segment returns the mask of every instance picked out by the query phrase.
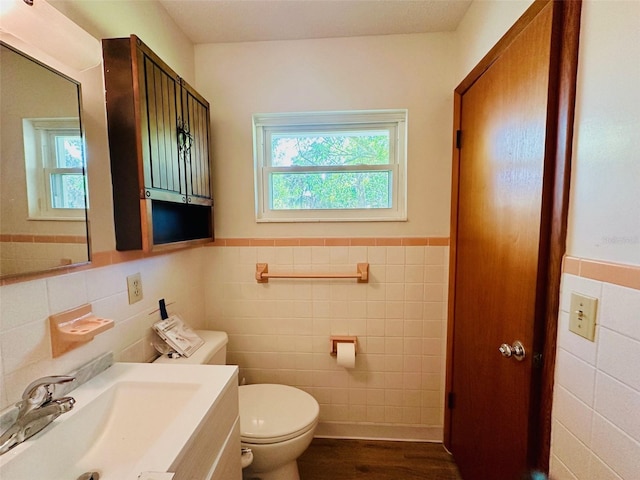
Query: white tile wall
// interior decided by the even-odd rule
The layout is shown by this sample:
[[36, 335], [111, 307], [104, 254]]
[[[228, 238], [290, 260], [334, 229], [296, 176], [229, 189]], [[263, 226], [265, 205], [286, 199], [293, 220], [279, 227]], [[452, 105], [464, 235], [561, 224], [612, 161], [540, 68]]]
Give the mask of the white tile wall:
[[[565, 274], [562, 283], [554, 400], [550, 473], [553, 480], [636, 480], [640, 478], [640, 291]], [[572, 291], [599, 298], [595, 342], [591, 342], [568, 331], [569, 298]]]
[[[324, 424], [343, 425], [342, 434], [354, 435], [360, 426], [373, 424], [384, 428], [385, 435], [440, 440], [442, 432], [448, 247], [409, 246], [404, 247], [214, 247], [205, 250], [207, 269], [205, 275], [208, 328], [227, 331], [229, 335], [228, 362], [240, 365], [241, 375], [248, 383], [269, 382], [283, 383], [299, 387], [314, 395], [321, 405], [320, 421]], [[270, 272], [299, 271], [325, 271], [355, 272], [356, 262], [370, 262], [370, 282], [362, 285], [353, 280], [271, 280], [266, 284], [257, 284], [254, 277], [256, 262], [268, 262]], [[359, 351], [354, 370], [344, 370], [329, 354], [329, 337], [333, 334], [358, 336]]]
[[[174, 303], [168, 307], [170, 313], [180, 313], [186, 321], [198, 329], [204, 327], [204, 291], [201, 279], [203, 275], [202, 249], [195, 249], [153, 258], [9, 285], [0, 287], [0, 410], [18, 401], [26, 385], [36, 378], [46, 375], [67, 373], [107, 351], [114, 352], [116, 361], [147, 361], [154, 357], [154, 351], [150, 344], [151, 324], [159, 318], [159, 313], [149, 314], [156, 309], [160, 297]], [[52, 359], [47, 316], [87, 303], [92, 303], [95, 315], [116, 320], [116, 327], [98, 336], [91, 342], [56, 359]], [[128, 305], [126, 276], [137, 272], [141, 273], [145, 299], [133, 305]]]
[[[323, 425], [342, 427], [337, 434], [439, 440], [442, 432], [448, 247], [215, 247], [191, 250], [67, 275], [3, 286], [0, 295], [0, 409], [16, 402], [25, 385], [38, 376], [68, 372], [106, 351], [113, 351], [120, 361], [148, 361], [154, 354], [148, 342], [150, 326], [158, 314], [149, 315], [161, 297], [172, 303], [168, 310], [179, 313], [194, 327], [226, 330], [230, 334], [229, 360], [239, 364], [247, 382], [274, 382], [291, 384], [311, 392], [320, 403]], [[640, 468], [640, 336], [640, 291], [564, 274], [563, 278], [558, 343], [556, 390], [554, 396], [551, 478], [584, 480], [635, 479]], [[52, 360], [46, 323], [49, 315], [91, 301], [96, 314], [116, 320], [116, 328], [97, 336], [94, 341], [59, 358]], [[369, 284], [358, 284], [353, 280], [280, 280], [258, 285], [254, 280], [255, 262], [269, 261], [271, 270], [352, 271], [356, 262], [370, 261], [372, 278]], [[571, 290], [599, 298], [596, 343], [568, 332], [568, 301]], [[356, 334], [359, 338], [360, 353], [354, 370], [340, 369], [327, 351], [330, 334]], [[126, 275], [141, 271], [145, 296], [142, 302], [129, 306], [126, 293]]]
[[0, 245], [0, 274], [5, 275], [15, 274], [24, 271], [25, 267], [29, 271], [39, 271], [64, 265], [71, 263], [81, 263], [86, 261], [87, 257], [86, 245], [82, 243], [75, 244], [71, 243], [38, 243], [16, 242], [2, 242]]

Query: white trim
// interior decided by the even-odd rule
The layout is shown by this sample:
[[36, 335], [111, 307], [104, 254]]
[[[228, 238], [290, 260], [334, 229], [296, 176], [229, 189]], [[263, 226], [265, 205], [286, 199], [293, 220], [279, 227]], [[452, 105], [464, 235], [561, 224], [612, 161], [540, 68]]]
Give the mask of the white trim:
[[[407, 193], [407, 110], [372, 110], [368, 111], [284, 113], [261, 114], [253, 114], [254, 178], [256, 222], [302, 222], [407, 221], [406, 199]], [[357, 172], [378, 171], [391, 173], [391, 208], [351, 209], [313, 209], [271, 210], [270, 205], [270, 190], [271, 174], [281, 172], [312, 172], [315, 171], [326, 173], [352, 171]], [[383, 130], [389, 132], [390, 139], [389, 150], [389, 164], [379, 165], [313, 167], [285, 166], [271, 166], [270, 138], [273, 134], [299, 132], [309, 134], [315, 127], [322, 132], [332, 132], [360, 130]]]
[[[51, 191], [50, 178], [52, 174], [69, 173], [80, 174], [84, 173], [82, 168], [58, 168], [55, 159], [55, 145], [52, 145], [52, 138], [58, 133], [66, 133], [81, 136], [79, 119], [75, 117], [61, 118], [23, 118], [23, 135], [27, 186], [28, 220], [79, 221], [86, 221], [86, 207], [81, 209], [53, 208], [51, 204]], [[88, 198], [85, 191], [85, 203]]]
[[399, 109], [397, 110], [373, 110], [351, 111], [330, 111], [275, 113], [261, 113], [253, 115], [253, 120], [254, 126], [289, 126], [312, 125], [353, 124], [358, 124], [373, 125], [377, 123], [389, 123], [406, 122], [407, 118], [407, 109]]

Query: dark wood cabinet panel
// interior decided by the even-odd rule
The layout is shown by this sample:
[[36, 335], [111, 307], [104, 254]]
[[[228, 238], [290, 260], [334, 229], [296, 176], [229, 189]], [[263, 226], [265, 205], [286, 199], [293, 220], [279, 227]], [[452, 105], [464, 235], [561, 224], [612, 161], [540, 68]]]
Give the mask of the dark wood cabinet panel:
[[140, 40], [134, 35], [127, 38], [103, 39], [103, 48], [109, 141], [113, 187], [116, 246], [118, 250], [155, 250], [186, 242], [212, 241], [213, 233], [209, 122], [209, 103]]
[[186, 84], [184, 84], [183, 93], [183, 103], [186, 107], [187, 116], [184, 121], [191, 136], [190, 147], [185, 153], [190, 175], [187, 179], [187, 194], [192, 197], [194, 202], [201, 204], [211, 199], [211, 183], [205, 180], [210, 177], [210, 165], [207, 153], [209, 146], [209, 110], [205, 100]]
[[181, 89], [179, 77], [170, 75], [140, 49], [137, 50], [138, 64], [144, 66], [138, 70], [141, 101], [141, 136], [143, 151], [144, 183], [145, 189], [149, 190], [149, 197], [182, 202], [181, 194], [186, 194], [183, 169], [180, 162], [180, 149], [178, 143], [178, 121], [181, 110]]

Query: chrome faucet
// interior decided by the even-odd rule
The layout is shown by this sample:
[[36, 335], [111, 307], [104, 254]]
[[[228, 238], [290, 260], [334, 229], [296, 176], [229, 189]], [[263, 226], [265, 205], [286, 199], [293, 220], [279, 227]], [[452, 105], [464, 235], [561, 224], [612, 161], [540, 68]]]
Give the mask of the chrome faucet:
[[19, 409], [16, 422], [0, 436], [0, 456], [4, 453], [42, 430], [60, 415], [72, 409], [76, 399], [70, 397], [54, 398], [55, 385], [71, 382], [76, 378], [71, 376], [47, 376], [39, 379], [29, 384], [22, 395], [22, 399], [17, 405]]
[[18, 419], [33, 410], [39, 408], [52, 401], [54, 397], [54, 390], [56, 385], [67, 383], [76, 380], [73, 376], [61, 376], [50, 376], [39, 378], [28, 385], [23, 393], [21, 402], [18, 403], [19, 408]]

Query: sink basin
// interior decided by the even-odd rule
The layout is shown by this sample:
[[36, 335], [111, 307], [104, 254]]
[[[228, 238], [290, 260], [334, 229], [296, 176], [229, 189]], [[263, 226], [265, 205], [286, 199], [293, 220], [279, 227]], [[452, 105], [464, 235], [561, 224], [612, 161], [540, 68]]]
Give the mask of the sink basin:
[[136, 480], [142, 472], [168, 472], [184, 450], [188, 449], [199, 426], [226, 387], [235, 383], [236, 366], [135, 364], [117, 363], [69, 394], [77, 400], [74, 409], [58, 418], [44, 430], [0, 457], [0, 479], [7, 480], [45, 479], [52, 480], [74, 480], [87, 471], [98, 472], [101, 480]]

